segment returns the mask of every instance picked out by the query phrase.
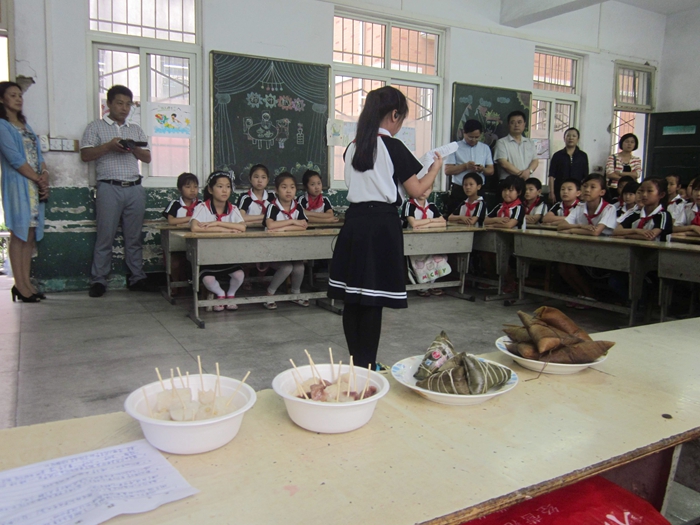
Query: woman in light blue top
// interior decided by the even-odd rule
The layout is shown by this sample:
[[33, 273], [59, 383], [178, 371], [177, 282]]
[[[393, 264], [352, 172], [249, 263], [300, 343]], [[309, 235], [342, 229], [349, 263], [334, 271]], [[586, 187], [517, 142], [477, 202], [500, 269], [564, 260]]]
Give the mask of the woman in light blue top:
[[12, 291], [13, 302], [17, 297], [24, 302], [37, 302], [45, 296], [37, 291], [30, 281], [31, 260], [36, 241], [42, 239], [43, 235], [45, 202], [48, 197], [48, 172], [41, 153], [38, 138], [27, 123], [22, 111], [23, 100], [21, 87], [13, 82], [0, 82], [0, 164], [2, 172], [2, 198], [6, 227], [11, 231], [9, 254], [15, 281]]

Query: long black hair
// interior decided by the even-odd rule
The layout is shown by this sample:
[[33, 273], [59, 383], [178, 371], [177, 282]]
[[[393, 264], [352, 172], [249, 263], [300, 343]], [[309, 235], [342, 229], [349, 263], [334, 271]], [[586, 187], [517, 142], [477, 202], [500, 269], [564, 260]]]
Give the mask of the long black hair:
[[219, 178], [227, 178], [231, 185], [231, 192], [232, 196], [235, 188], [234, 179], [232, 172], [222, 171], [215, 171], [210, 174], [207, 180], [207, 183], [203, 191], [203, 196], [204, 200], [210, 200], [212, 197], [211, 189], [215, 186], [216, 183]]
[[658, 193], [663, 193], [663, 197], [659, 197], [659, 203], [666, 209], [668, 201], [668, 181], [664, 178], [655, 177], [651, 177], [644, 180], [640, 185], [646, 182], [652, 183], [656, 186]]
[[[4, 97], [5, 92], [11, 87], [15, 87], [23, 91], [20, 85], [14, 82], [8, 81], [0, 82], [0, 100]], [[0, 103], [0, 118], [8, 121], [7, 113], [4, 104]], [[20, 110], [17, 114], [18, 119], [22, 124], [26, 124], [26, 119]]]
[[396, 112], [396, 117], [403, 119], [408, 115], [408, 106], [405, 95], [396, 88], [389, 86], [384, 86], [368, 93], [363, 110], [358, 120], [355, 142], [356, 149], [352, 159], [352, 165], [357, 171], [362, 172], [372, 169], [376, 160], [377, 138], [380, 123], [389, 113]]

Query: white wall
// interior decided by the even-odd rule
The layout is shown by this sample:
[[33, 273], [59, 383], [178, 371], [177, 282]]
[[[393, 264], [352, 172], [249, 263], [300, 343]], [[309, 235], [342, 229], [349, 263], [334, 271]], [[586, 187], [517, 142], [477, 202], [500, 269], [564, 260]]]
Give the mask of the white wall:
[[698, 67], [698, 52], [700, 52], [700, 9], [682, 12], [667, 17], [660, 78], [659, 82], [658, 111], [662, 112], [700, 110], [700, 103], [699, 89], [700, 83], [700, 67]]
[[[700, 9], [695, 14], [695, 24], [685, 21], [685, 16], [675, 16], [667, 25], [665, 17], [612, 1], [516, 29], [499, 26], [500, 1], [489, 0], [372, 0], [363, 4], [348, 0], [325, 1], [321, 0], [258, 0], [203, 0], [201, 18], [203, 57], [200, 71], [204, 106], [203, 173], [209, 170], [209, 52], [213, 50], [319, 63], [332, 63], [332, 19], [336, 5], [350, 7], [383, 16], [445, 29], [447, 37], [446, 74], [443, 94], [442, 125], [443, 139], [448, 139], [452, 82], [456, 81], [531, 90], [534, 52], [537, 45], [578, 53], [584, 57], [583, 94], [579, 126], [582, 132], [582, 147], [588, 152], [592, 167], [602, 164], [609, 151], [610, 136], [607, 129], [611, 121], [614, 60], [626, 60], [659, 65], [663, 55], [669, 60], [668, 77], [682, 76], [680, 62], [699, 47]], [[36, 77], [37, 82], [26, 95], [26, 115], [36, 131], [78, 139], [91, 116], [91, 50], [88, 43], [87, 3], [82, 0], [47, 0], [49, 19], [45, 20], [44, 0], [15, 1], [18, 73]], [[87, 185], [87, 170], [76, 154], [52, 153], [46, 157], [57, 177], [53, 183], [62, 186]], [[662, 46], [665, 37], [683, 42], [691, 40], [695, 43], [682, 53]], [[47, 65], [47, 32], [53, 76]], [[695, 67], [692, 84], [697, 87], [700, 74]]]

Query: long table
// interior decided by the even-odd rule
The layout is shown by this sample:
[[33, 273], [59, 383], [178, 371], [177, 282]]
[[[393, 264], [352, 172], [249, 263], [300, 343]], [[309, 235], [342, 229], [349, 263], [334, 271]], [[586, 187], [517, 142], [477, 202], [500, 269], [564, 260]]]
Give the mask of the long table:
[[[694, 283], [696, 285], [700, 283], [700, 244], [685, 244], [673, 242], [665, 243], [659, 247], [658, 258], [658, 274], [660, 282], [660, 288], [659, 292], [661, 309], [660, 320], [665, 321], [672, 298], [672, 285], [671, 280]], [[691, 315], [693, 315], [696, 296], [695, 290], [691, 297]]]
[[[201, 265], [236, 264], [332, 259], [333, 248], [339, 229], [321, 228], [297, 232], [279, 232], [249, 231], [242, 233], [200, 233], [172, 231], [171, 237], [182, 239], [186, 246], [187, 259], [191, 262], [193, 276], [198, 276]], [[404, 230], [404, 255], [422, 255], [447, 253], [466, 254], [471, 252], [475, 227], [451, 226], [422, 230]], [[232, 299], [199, 300], [198, 296], [199, 282], [195, 277], [192, 283], [194, 293], [193, 308], [188, 316], [201, 328], [205, 328], [205, 323], [199, 316], [199, 308], [221, 304], [261, 303], [270, 300], [269, 296], [239, 297]], [[326, 291], [315, 291], [296, 294], [275, 294], [275, 301], [286, 301], [300, 299], [318, 299], [326, 297]], [[429, 288], [456, 287], [463, 284], [464, 274], [462, 270], [458, 280], [407, 286], [408, 290]]]
[[[634, 490], [664, 494], [663, 489], [672, 472], [671, 460], [678, 445], [700, 437], [700, 360], [696, 359], [700, 327], [696, 320], [685, 320], [596, 334], [593, 338], [617, 341], [605, 363], [571, 376], [539, 375], [519, 367], [502, 353], [484, 355], [517, 371], [520, 381], [515, 389], [484, 404], [471, 407], [457, 407], [433, 404], [390, 379], [391, 389], [365, 427], [347, 434], [325, 435], [305, 431], [289, 421], [282, 401], [270, 390], [259, 391], [257, 404], [245, 417], [239, 434], [230, 444], [209, 453], [190, 456], [164, 455], [200, 493], [145, 514], [119, 516], [112, 523], [282, 523], [291, 524], [326, 523], [343, 524], [372, 523], [449, 525], [480, 517], [527, 499], [601, 473], [618, 480], [640, 465], [657, 465], [653, 472], [645, 467], [629, 486]], [[143, 437], [138, 424], [122, 412], [0, 431], [0, 470], [128, 442]], [[408, 347], [405, 355], [422, 353], [424, 349]]]
[[647, 273], [658, 269], [659, 242], [655, 242], [609, 237], [593, 237], [558, 233], [545, 230], [535, 230], [526, 232], [514, 232], [514, 253], [518, 261], [519, 299], [523, 298], [525, 293], [547, 297], [567, 300], [571, 298], [562, 294], [525, 286], [525, 280], [528, 276], [530, 260], [542, 260], [579, 265], [627, 273], [629, 281], [629, 299], [632, 303], [629, 308], [601, 302], [586, 302], [592, 306], [613, 311], [629, 314], [629, 325], [633, 325], [636, 308], [641, 298], [644, 279]]

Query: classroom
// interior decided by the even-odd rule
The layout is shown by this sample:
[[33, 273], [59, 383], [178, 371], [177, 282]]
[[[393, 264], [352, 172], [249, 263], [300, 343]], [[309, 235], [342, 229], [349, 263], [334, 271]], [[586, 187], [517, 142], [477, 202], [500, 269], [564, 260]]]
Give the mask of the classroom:
[[[0, 318], [0, 471], [144, 438], [137, 422], [123, 412], [126, 396], [168, 371], [177, 367], [196, 375], [200, 355], [204, 372], [242, 379], [257, 392], [257, 401], [234, 440], [219, 450], [196, 456], [164, 455], [201, 494], [118, 520], [195, 521], [211, 514], [216, 523], [338, 520], [395, 523], [464, 523], [601, 474], [648, 502], [672, 523], [700, 523], [700, 486], [697, 482], [700, 429], [700, 398], [695, 384], [699, 245], [682, 234], [663, 241], [567, 236], [541, 225], [503, 232], [448, 223], [442, 230], [404, 230], [404, 254], [448, 253], [453, 273], [431, 286], [407, 282], [408, 309], [384, 308], [377, 362], [391, 365], [426, 351], [439, 332], [446, 331], [457, 351], [484, 356], [516, 371], [520, 382], [513, 391], [478, 407], [444, 407], [417, 396], [386, 372], [391, 388], [366, 427], [346, 434], [316, 434], [294, 426], [271, 387], [272, 379], [295, 363], [328, 362], [328, 348], [347, 365], [349, 346], [338, 302], [327, 301], [327, 270], [349, 204], [342, 154], [354, 136], [367, 93], [391, 84], [407, 96], [409, 112], [398, 136], [417, 160], [434, 148], [464, 139], [460, 127], [472, 118], [482, 123], [484, 142], [508, 135], [508, 112], [522, 109], [539, 160], [528, 176], [540, 181], [546, 199], [553, 154], [565, 147], [565, 131], [575, 127], [591, 173], [604, 173], [623, 136], [635, 134], [642, 180], [677, 173], [683, 186], [700, 174], [700, 97], [696, 96], [700, 73], [693, 51], [700, 48], [700, 0], [439, 0], [430, 3], [407, 0], [259, 0], [0, 0], [0, 81], [15, 79], [24, 91], [22, 113], [39, 140], [50, 186], [41, 239], [31, 260], [31, 273], [47, 298], [37, 305], [17, 302], [3, 235]], [[253, 164], [270, 167], [270, 183], [282, 171], [291, 171], [300, 192], [303, 172], [316, 169], [340, 223], [276, 234], [251, 226], [240, 239], [164, 228], [163, 210], [178, 196], [177, 175], [189, 171], [198, 177], [200, 196], [212, 171], [232, 172], [236, 194], [247, 193]], [[146, 131], [150, 162], [138, 162], [146, 208], [141, 232], [142, 260], [151, 291], [132, 292], [122, 229], [114, 237], [104, 297], [88, 296], [96, 236], [96, 165], [83, 157], [86, 125], [109, 113], [107, 90], [118, 83], [134, 92], [130, 118]], [[606, 363], [570, 376], [531, 372], [495, 350], [504, 324], [519, 323], [518, 310], [530, 313], [542, 305], [558, 308], [595, 338], [616, 342]], [[199, 279], [171, 286], [169, 250], [176, 242], [194, 268], [226, 262], [244, 265], [246, 287], [220, 311], [210, 311], [220, 303], [198, 292]], [[600, 300], [572, 297], [554, 268], [559, 264], [590, 266], [623, 277], [622, 299], [610, 301], [617, 283], [599, 285]], [[317, 275], [306, 265], [301, 293], [283, 283], [271, 312], [255, 267], [300, 259], [321, 262]], [[490, 455], [498, 456], [483, 484], [469, 483], [468, 497], [448, 489], [445, 499], [422, 507], [420, 492], [454, 469], [488, 468]], [[476, 461], [460, 450], [451, 461], [432, 450], [437, 466], [422, 482], [408, 478], [418, 462], [406, 459], [442, 436], [457, 444], [473, 444]], [[520, 390], [537, 399], [588, 392], [601, 413], [591, 417], [589, 407], [561, 403], [544, 415], [521, 401], [509, 406]], [[553, 429], [577, 452], [533, 448], [530, 455], [499, 430], [500, 424], [529, 444]], [[445, 211], [453, 188], [443, 163], [428, 200]], [[486, 178], [483, 194], [489, 210], [501, 201], [498, 161], [495, 174]], [[290, 465], [288, 480], [266, 459], [281, 421], [284, 444], [271, 456]], [[245, 473], [252, 480], [248, 486], [216, 468], [210, 478], [195, 458]], [[350, 480], [349, 492], [334, 473], [320, 490], [300, 480], [324, 481], [322, 460]], [[602, 434], [612, 432], [615, 421], [625, 421], [627, 432], [603, 446]], [[520, 433], [519, 420], [532, 417], [532, 438]], [[661, 389], [657, 399], [638, 387], [642, 380]], [[220, 486], [229, 483], [238, 491], [230, 501]], [[453, 429], [448, 422], [462, 411], [465, 416]], [[256, 509], [237, 509], [255, 497]], [[250, 446], [248, 462], [236, 454]], [[556, 382], [578, 380], [569, 390]], [[254, 433], [271, 433], [258, 443]], [[633, 357], [642, 346], [644, 362]], [[611, 378], [629, 374], [621, 384]], [[604, 393], [616, 398], [607, 406]]]

